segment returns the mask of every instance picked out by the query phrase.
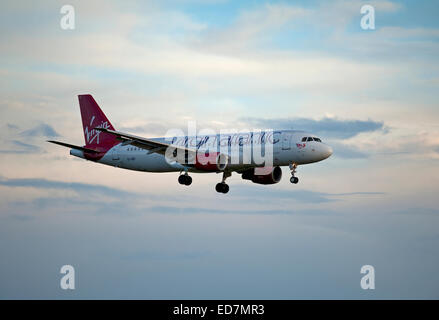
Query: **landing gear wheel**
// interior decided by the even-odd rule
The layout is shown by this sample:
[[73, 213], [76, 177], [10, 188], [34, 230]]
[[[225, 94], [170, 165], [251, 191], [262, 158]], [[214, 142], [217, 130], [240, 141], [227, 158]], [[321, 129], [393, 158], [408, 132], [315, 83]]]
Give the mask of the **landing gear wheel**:
[[229, 190], [229, 186], [225, 183], [218, 183], [215, 188], [217, 192], [221, 193], [225, 193], [224, 194], [228, 192]]
[[299, 180], [296, 176], [295, 178], [295, 176], [297, 166], [297, 164], [293, 163], [289, 166], [290, 168], [292, 177], [290, 178], [290, 182], [294, 184], [297, 184]]
[[299, 179], [296, 177], [291, 177], [290, 180], [291, 183], [296, 184], [298, 183]]
[[222, 193], [228, 193], [229, 189], [229, 186], [225, 183], [226, 179], [232, 175], [232, 174], [233, 173], [224, 171], [223, 173], [222, 182], [218, 183], [215, 188], [217, 192]]
[[178, 182], [183, 185], [189, 186], [192, 182], [192, 178], [188, 175], [180, 175], [178, 178]]

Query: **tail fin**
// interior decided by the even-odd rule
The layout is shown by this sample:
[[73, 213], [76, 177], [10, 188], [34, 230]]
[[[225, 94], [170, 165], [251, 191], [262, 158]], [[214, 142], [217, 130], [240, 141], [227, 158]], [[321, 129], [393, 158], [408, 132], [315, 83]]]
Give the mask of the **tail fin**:
[[97, 127], [114, 130], [113, 126], [107, 118], [94, 99], [91, 95], [87, 94], [85, 95], [78, 95], [79, 102], [83, 126], [85, 142], [85, 147], [87, 148], [105, 151], [109, 149], [118, 143], [114, 135], [109, 134], [93, 129]]

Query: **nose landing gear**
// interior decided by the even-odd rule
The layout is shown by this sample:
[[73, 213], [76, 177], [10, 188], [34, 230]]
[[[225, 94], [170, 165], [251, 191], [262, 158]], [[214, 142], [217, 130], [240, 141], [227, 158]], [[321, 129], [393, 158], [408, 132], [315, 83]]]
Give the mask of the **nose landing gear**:
[[300, 180], [296, 177], [295, 176], [297, 166], [298, 165], [294, 163], [289, 165], [291, 172], [292, 177], [290, 178], [290, 182], [294, 184], [297, 184], [299, 181]]
[[291, 183], [296, 184], [298, 183], [299, 179], [296, 177], [291, 177], [290, 180]]

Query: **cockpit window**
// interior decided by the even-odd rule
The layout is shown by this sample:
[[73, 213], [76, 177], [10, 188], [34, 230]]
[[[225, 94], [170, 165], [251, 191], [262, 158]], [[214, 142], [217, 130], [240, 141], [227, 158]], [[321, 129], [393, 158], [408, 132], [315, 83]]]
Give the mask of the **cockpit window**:
[[303, 137], [302, 140], [302, 142], [311, 141], [322, 142], [320, 138], [312, 137]]

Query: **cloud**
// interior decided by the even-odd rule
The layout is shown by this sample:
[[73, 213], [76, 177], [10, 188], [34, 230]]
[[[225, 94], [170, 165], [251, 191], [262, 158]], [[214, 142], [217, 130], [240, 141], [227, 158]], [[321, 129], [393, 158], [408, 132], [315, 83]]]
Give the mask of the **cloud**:
[[41, 189], [66, 189], [75, 191], [81, 194], [99, 194], [111, 197], [117, 198], [122, 197], [133, 196], [134, 193], [129, 192], [118, 189], [96, 184], [91, 184], [72, 182], [68, 182], [49, 180], [37, 178], [25, 178], [11, 179], [0, 177], [0, 185], [11, 187], [27, 187]]
[[163, 123], [153, 122], [146, 122], [148, 123], [137, 125], [121, 125], [118, 129], [119, 131], [133, 133], [143, 133], [164, 136], [171, 126], [167, 125]]
[[[329, 193], [307, 190], [286, 190], [269, 188], [257, 185], [234, 185], [232, 194], [228, 206], [214, 206], [203, 204], [198, 206], [185, 202], [185, 197], [131, 192], [96, 184], [75, 183], [35, 178], [28, 178], [10, 179], [0, 176], [0, 186], [13, 187], [25, 187], [49, 190], [72, 190], [80, 196], [64, 195], [59, 193], [55, 196], [50, 195], [36, 198], [30, 201], [22, 201], [10, 202], [9, 209], [20, 214], [27, 211], [34, 212], [36, 207], [47, 213], [56, 210], [56, 212], [84, 212], [97, 215], [135, 216], [154, 213], [159, 214], [173, 214], [177, 215], [186, 214], [273, 215], [301, 215], [334, 213], [330, 210], [318, 210], [317, 205], [343, 200], [343, 198], [358, 195], [380, 195], [384, 193], [378, 192]], [[272, 207], [273, 203], [279, 203], [279, 201], [316, 205], [315, 207], [305, 209], [294, 207]], [[256, 204], [256, 208], [237, 208], [236, 203], [249, 202]], [[195, 195], [192, 202], [198, 202]], [[212, 201], [221, 201], [217, 198]]]
[[319, 192], [306, 190], [288, 190], [270, 189], [265, 186], [259, 186], [255, 185], [247, 186], [240, 185], [233, 188], [233, 194], [239, 197], [243, 197], [255, 199], [260, 199], [263, 201], [267, 201], [267, 199], [273, 200], [286, 199], [294, 200], [303, 203], [323, 203], [335, 201], [333, 199], [329, 198], [327, 194]]
[[396, 2], [384, 0], [371, 1], [357, 0], [337, 0], [329, 2], [322, 1], [320, 5], [314, 9], [311, 21], [312, 23], [321, 27], [340, 28], [338, 29], [344, 28], [355, 19], [361, 19], [360, 9], [363, 5], [368, 4], [373, 6], [377, 12], [384, 13], [394, 13], [401, 9], [402, 5]]
[[30, 129], [24, 131], [20, 133], [20, 136], [25, 137], [44, 137], [53, 138], [61, 136], [49, 125], [44, 123]]
[[[414, 205], [435, 208], [438, 180], [433, 177], [438, 162], [386, 155], [406, 150], [421, 157], [428, 152], [439, 158], [437, 107], [437, 18], [432, 23], [411, 19], [416, 11], [435, 16], [422, 2], [393, 15], [399, 6], [390, 1], [368, 2], [377, 8], [376, 31], [359, 31], [360, 7], [365, 1], [309, 2], [301, 13], [292, 2], [255, 2], [206, 7], [142, 1], [122, 2], [98, 1], [72, 3], [77, 10], [77, 29], [71, 32], [59, 29], [59, 2], [48, 1], [36, 6], [30, 1], [4, 3], [0, 14], [4, 40], [0, 46], [3, 64], [0, 79], [3, 139], [0, 149], [37, 153], [37, 147], [45, 148], [42, 129], [20, 137], [19, 133], [41, 123], [51, 124], [68, 142], [82, 141], [76, 93], [91, 92], [111, 118], [120, 124], [117, 129], [163, 135], [163, 127], [180, 127], [184, 117], [226, 126], [242, 116], [276, 120], [299, 116], [307, 121], [293, 123], [313, 127], [334, 149], [334, 157], [365, 160], [371, 153], [388, 152], [385, 156], [369, 161], [342, 161], [336, 159], [300, 168], [301, 183], [293, 188], [286, 173], [280, 185], [258, 186], [235, 175], [229, 180], [231, 191], [226, 196], [215, 193], [214, 186], [221, 177], [213, 175], [194, 175], [194, 183], [189, 189], [176, 184], [176, 174], [148, 174], [112, 168], [66, 156], [69, 151], [54, 149], [64, 160], [58, 162], [52, 154], [2, 156], [3, 171], [12, 179], [0, 179], [0, 208], [1, 293], [8, 298], [64, 298], [53, 284], [55, 268], [68, 259], [87, 279], [80, 278], [88, 285], [76, 293], [83, 298], [196, 298], [203, 297], [304, 298], [365, 298], [358, 290], [359, 262], [370, 263], [380, 269], [380, 279], [386, 279], [377, 297], [438, 297], [437, 210], [408, 210], [406, 215], [391, 213]], [[333, 128], [319, 118], [327, 112], [341, 117]], [[26, 269], [30, 264], [38, 273], [38, 279]], [[91, 182], [71, 185], [70, 180]], [[348, 141], [340, 141], [345, 135], [354, 137]], [[403, 27], [387, 28], [389, 22]], [[382, 190], [386, 193], [354, 191]], [[6, 126], [15, 122], [19, 127]]]
[[[203, 207], [192, 207], [170, 206], [153, 206], [149, 208], [149, 211], [157, 213], [166, 214], [219, 214], [258, 215], [278, 215], [289, 214], [308, 213], [308, 210], [301, 212], [297, 210], [291, 209], [265, 209], [250, 210], [228, 209], [215, 209]], [[265, 199], [265, 203], [269, 200]]]
[[300, 7], [283, 4], [272, 4], [268, 3], [251, 10], [243, 10], [231, 25], [221, 29], [213, 28], [209, 28], [202, 33], [200, 38], [196, 39], [193, 43], [196, 47], [218, 52], [230, 52], [239, 49], [243, 49], [264, 39], [270, 34], [296, 21], [296, 23], [309, 15], [310, 10]]
[[[87, 33], [77, 30], [68, 37], [61, 36], [57, 33], [50, 33], [44, 37], [30, 37], [26, 34], [18, 36], [10, 34], [0, 47], [4, 56], [19, 63], [49, 65], [51, 70], [68, 71], [87, 66], [88, 81], [99, 72], [132, 72], [134, 78], [141, 76], [156, 76], [198, 80], [200, 76], [211, 80], [220, 77], [221, 86], [229, 84], [229, 90], [248, 86], [254, 92], [264, 92], [286, 88], [298, 90], [327, 90], [332, 93], [337, 89], [341, 92], [348, 92], [352, 87], [362, 92], [371, 82], [377, 85], [390, 83], [383, 76], [404, 73], [405, 68], [372, 64], [366, 65], [364, 61], [338, 59], [332, 54], [302, 52], [295, 50], [278, 50], [264, 47], [256, 52], [245, 43], [257, 39], [268, 30], [274, 30], [307, 14], [307, 9], [281, 4], [267, 4], [250, 11], [242, 12], [237, 22], [232, 27], [218, 30], [213, 27], [207, 28], [207, 36], [201, 35], [193, 41], [182, 41], [171, 32], [151, 32], [149, 24], [156, 24], [156, 15], [167, 24], [174, 19], [160, 13], [155, 13], [152, 21], [145, 22], [148, 27], [134, 25], [128, 37], [126, 31], [117, 29], [118, 20], [115, 21], [115, 29], [103, 23], [108, 28], [100, 29], [92, 29]], [[102, 14], [108, 22], [122, 14], [120, 8], [110, 8], [112, 15]], [[129, 17], [129, 21], [140, 21], [144, 18], [134, 11], [135, 19]], [[210, 41], [215, 50], [204, 50]], [[215, 87], [216, 83], [205, 82], [204, 86]], [[75, 72], [66, 72], [70, 80]], [[96, 22], [96, 17], [89, 16], [90, 20]], [[233, 46], [241, 46], [238, 53]], [[226, 47], [222, 51], [214, 46]], [[49, 50], [55, 46], [60, 50]], [[61, 82], [63, 88], [69, 85]], [[244, 82], [237, 86], [236, 81]], [[181, 22], [179, 27], [186, 24]], [[88, 7], [86, 12], [90, 15]]]
[[[385, 193], [379, 192], [360, 192], [338, 193], [328, 193], [316, 191], [299, 189], [291, 190], [286, 190], [251, 184], [253, 185], [241, 185], [233, 186], [233, 195], [239, 198], [245, 198], [254, 202], [261, 202], [265, 203], [270, 202], [276, 202], [290, 200], [297, 202], [309, 204], [319, 204], [332, 202], [341, 200], [341, 198], [357, 195], [382, 195]], [[302, 211], [297, 211], [293, 209], [277, 210], [271, 210], [271, 212], [284, 213], [299, 213]], [[251, 211], [241, 211], [236, 213], [268, 213], [263, 210], [253, 210]], [[284, 176], [283, 179], [288, 178]]]
[[355, 136], [361, 133], [380, 131], [387, 132], [383, 122], [370, 120], [344, 120], [342, 119], [325, 117], [319, 120], [304, 118], [269, 119], [257, 118], [242, 118], [240, 119], [256, 127], [265, 128], [276, 128], [302, 130], [313, 133], [323, 135], [324, 137], [340, 139], [347, 139]]
[[409, 157], [429, 159], [438, 159], [438, 155], [435, 151], [439, 144], [438, 132], [436, 128], [429, 127], [420, 128], [415, 130], [411, 130], [408, 128], [400, 128], [392, 127], [392, 135], [388, 135], [379, 137], [376, 136], [363, 143], [359, 140], [357, 147], [363, 150], [368, 150], [368, 152], [373, 152], [378, 155], [406, 155]]
[[[8, 123], [3, 127], [7, 130], [4, 133], [3, 138], [7, 138], [4, 141], [0, 140], [2, 145], [3, 149], [0, 149], [0, 154], [29, 154], [42, 153], [43, 149], [33, 144], [28, 142], [34, 138], [39, 138], [43, 137], [52, 138], [58, 137], [60, 135], [49, 125], [44, 123], [36, 126], [30, 129], [19, 132], [20, 127], [14, 124]], [[26, 142], [21, 141], [26, 139]], [[8, 141], [8, 137], [10, 138]]]
[[7, 123], [6, 126], [7, 129], [13, 131], [18, 130], [19, 128], [17, 125], [9, 123]]
[[429, 208], [415, 207], [412, 207], [408, 208], [398, 209], [394, 211], [394, 214], [411, 215], [415, 216], [424, 215], [430, 216], [439, 217], [439, 210], [436, 208]]
[[[269, 216], [282, 215], [319, 215], [336, 214], [332, 209], [322, 210], [320, 208], [300, 209], [293, 206], [284, 208], [276, 208], [272, 207], [265, 209], [233, 209], [225, 208], [215, 209], [207, 206], [203, 207], [195, 207], [183, 202], [176, 205], [152, 205], [148, 202], [140, 204], [141, 196], [135, 197], [131, 197], [129, 203], [124, 200], [128, 199], [123, 195], [123, 199], [117, 198], [110, 202], [100, 199], [92, 198], [94, 199], [60, 197], [55, 198], [47, 197], [43, 197], [37, 198], [31, 201], [22, 201], [10, 202], [8, 205], [8, 218], [20, 221], [27, 221], [35, 218], [35, 213], [47, 214], [51, 212], [62, 213], [70, 213], [75, 214], [82, 213], [86, 215], [107, 216], [117, 216], [126, 218], [152, 214], [167, 215], [257, 215], [265, 215]], [[311, 198], [302, 198], [300, 202], [304, 202], [317, 204], [335, 201], [326, 199], [315, 202], [307, 202]], [[266, 197], [263, 204], [272, 203], [276, 198], [273, 199]], [[299, 201], [297, 197], [291, 197], [291, 200]], [[31, 212], [34, 214], [28, 214], [24, 215], [23, 212]], [[346, 195], [340, 194], [335, 196], [341, 197]], [[253, 202], [260, 203], [258, 200]], [[282, 199], [286, 200], [286, 198], [280, 197]], [[304, 193], [298, 192], [299, 195]]]
[[371, 155], [361, 151], [356, 147], [344, 144], [339, 142], [333, 141], [332, 140], [330, 144], [333, 149], [333, 156], [348, 159], [360, 159], [367, 158]]
[[278, 34], [283, 32], [293, 37], [291, 41], [295, 41], [297, 35], [299, 46], [308, 40], [301, 38], [303, 34], [312, 34], [317, 30], [321, 33], [330, 36], [334, 34], [339, 35], [340, 31], [344, 32], [349, 25], [354, 21], [361, 18], [360, 9], [364, 4], [371, 4], [379, 13], [393, 13], [399, 10], [402, 6], [397, 3], [389, 1], [377, 1], [345, 0], [327, 2], [321, 1], [316, 6], [303, 6], [287, 3], [267, 3], [248, 9], [241, 10], [238, 16], [228, 25], [220, 29], [215, 27], [207, 28], [198, 39], [192, 41], [197, 47], [211, 51], [227, 53], [237, 52], [258, 46], [260, 47], [275, 39]]
[[126, 260], [186, 260], [199, 259], [204, 258], [210, 255], [210, 252], [206, 251], [194, 251], [176, 252], [140, 251], [136, 251], [138, 252], [127, 253], [121, 254], [121, 259]]
[[[43, 151], [40, 147], [30, 144], [22, 142], [18, 140], [8, 141], [14, 146], [13, 148], [7, 149], [2, 149], [0, 150], [0, 154], [29, 154], [40, 153]], [[16, 149], [14, 147], [20, 147], [18, 148], [20, 149]]]

